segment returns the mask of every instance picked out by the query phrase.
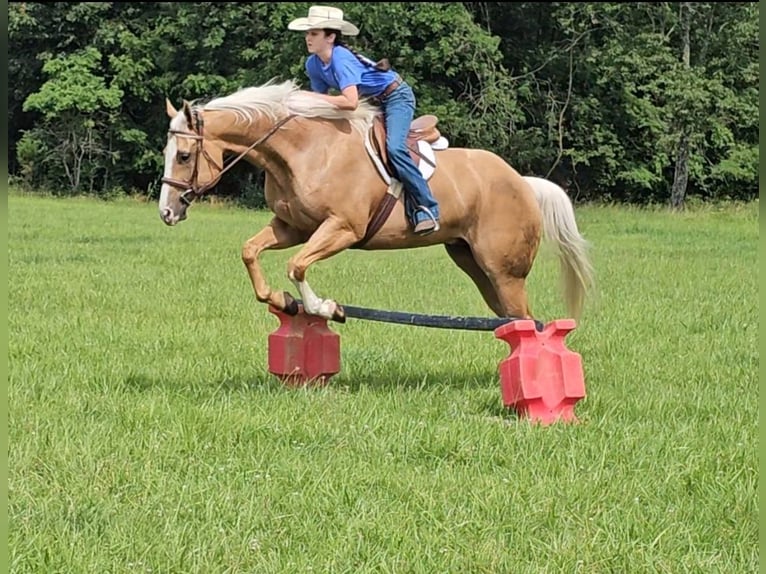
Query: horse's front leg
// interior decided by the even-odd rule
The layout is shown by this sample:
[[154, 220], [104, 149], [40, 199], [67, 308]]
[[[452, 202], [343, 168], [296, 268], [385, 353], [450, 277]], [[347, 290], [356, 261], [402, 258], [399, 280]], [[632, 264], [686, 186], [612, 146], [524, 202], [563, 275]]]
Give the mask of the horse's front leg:
[[283, 291], [273, 292], [265, 279], [259, 259], [260, 254], [264, 251], [270, 249], [275, 250], [289, 248], [301, 243], [306, 239], [303, 233], [291, 227], [283, 221], [274, 216], [269, 224], [246, 242], [242, 249], [242, 260], [246, 267], [252, 283], [256, 299], [260, 302], [266, 303], [290, 315], [295, 315], [299, 311], [297, 301], [288, 293]]
[[364, 230], [356, 229], [348, 222], [335, 217], [330, 217], [322, 223], [302, 248], [288, 261], [288, 277], [296, 285], [302, 296], [304, 311], [308, 314], [318, 315], [325, 318], [341, 322], [345, 321], [345, 316], [342, 309], [335, 301], [318, 297], [306, 281], [306, 272], [309, 266], [318, 261], [326, 259], [351, 246], [362, 238]]

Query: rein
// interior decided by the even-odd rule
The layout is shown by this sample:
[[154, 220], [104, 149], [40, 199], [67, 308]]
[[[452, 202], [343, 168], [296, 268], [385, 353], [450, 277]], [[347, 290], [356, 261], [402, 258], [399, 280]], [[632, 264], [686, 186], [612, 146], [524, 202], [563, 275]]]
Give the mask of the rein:
[[[225, 172], [236, 164], [247, 154], [270, 137], [282, 126], [295, 116], [291, 114], [283, 118], [276, 123], [262, 136], [249, 146], [230, 162], [222, 167], [215, 162], [204, 148], [204, 122], [200, 113], [196, 109], [192, 109], [192, 114], [195, 126], [195, 133], [171, 129], [167, 133], [179, 137], [183, 137], [195, 140], [195, 158], [193, 171], [190, 180], [184, 181], [169, 177], [163, 177], [161, 181], [175, 188], [184, 190], [180, 197], [181, 201], [188, 206], [197, 198], [216, 185]], [[204, 156], [209, 166], [215, 167], [219, 174], [206, 184], [200, 186], [197, 181], [200, 155]]]

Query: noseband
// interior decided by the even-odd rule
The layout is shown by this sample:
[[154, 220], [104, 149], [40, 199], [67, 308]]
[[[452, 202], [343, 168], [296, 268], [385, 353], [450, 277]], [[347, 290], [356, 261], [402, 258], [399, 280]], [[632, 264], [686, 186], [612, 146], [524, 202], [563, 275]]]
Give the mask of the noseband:
[[[202, 116], [196, 108], [192, 108], [191, 112], [195, 133], [172, 129], [168, 131], [169, 135], [195, 140], [194, 155], [194, 165], [191, 177], [188, 181], [180, 180], [169, 177], [163, 177], [161, 182], [183, 191], [180, 196], [180, 200], [188, 206], [197, 198], [216, 185], [224, 173], [232, 167], [257, 146], [264, 142], [295, 115], [288, 115], [277, 122], [263, 135], [225, 166], [219, 166], [204, 148], [204, 123]], [[198, 185], [198, 169], [200, 156], [204, 156], [209, 167], [213, 167], [218, 171], [218, 175], [204, 185]]]

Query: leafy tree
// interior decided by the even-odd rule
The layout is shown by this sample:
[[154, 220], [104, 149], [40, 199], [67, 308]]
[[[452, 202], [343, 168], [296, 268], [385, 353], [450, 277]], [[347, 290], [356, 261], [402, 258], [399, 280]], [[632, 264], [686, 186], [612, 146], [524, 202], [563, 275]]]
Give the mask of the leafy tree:
[[107, 86], [103, 78], [95, 72], [100, 66], [101, 54], [94, 48], [90, 47], [70, 54], [48, 59], [42, 70], [49, 78], [38, 91], [27, 96], [22, 110], [40, 112], [42, 119], [40, 125], [25, 133], [21, 149], [23, 160], [35, 160], [24, 156], [37, 150], [45, 150], [47, 156], [41, 166], [44, 171], [41, 175], [44, 181], [56, 182], [58, 169], [63, 168], [70, 191], [81, 192], [83, 175], [88, 179], [88, 191], [93, 191], [95, 179], [100, 172], [104, 176], [104, 165], [99, 161], [103, 158], [109, 159], [111, 150], [109, 144], [110, 124], [121, 104], [122, 91], [118, 87]]

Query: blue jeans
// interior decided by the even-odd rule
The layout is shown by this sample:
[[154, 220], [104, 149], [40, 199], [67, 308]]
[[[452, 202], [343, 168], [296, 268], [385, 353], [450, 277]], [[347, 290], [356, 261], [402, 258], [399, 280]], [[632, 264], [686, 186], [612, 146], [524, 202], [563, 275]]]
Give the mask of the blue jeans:
[[406, 144], [406, 140], [414, 115], [416, 102], [412, 88], [404, 82], [382, 102], [386, 127], [386, 146], [390, 161], [405, 189], [405, 208], [407, 216], [414, 225], [421, 221], [431, 219], [429, 215], [419, 207], [426, 207], [438, 221], [439, 215], [439, 207], [420, 171], [413, 162]]

